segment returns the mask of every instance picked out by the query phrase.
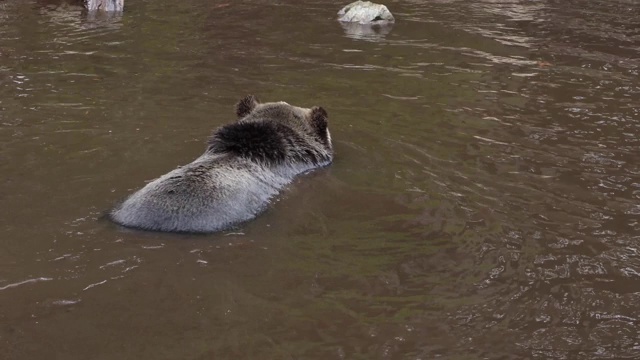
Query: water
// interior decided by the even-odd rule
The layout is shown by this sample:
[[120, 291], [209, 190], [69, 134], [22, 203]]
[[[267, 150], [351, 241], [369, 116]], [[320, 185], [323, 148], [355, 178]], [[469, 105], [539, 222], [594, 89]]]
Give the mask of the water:
[[[640, 60], [639, 3], [635, 1], [388, 1], [398, 21], [392, 29], [343, 28], [334, 17], [344, 3], [333, 1], [127, 1], [124, 16], [87, 16], [67, 2], [7, 0], [0, 3], [0, 254], [0, 350], [3, 359], [174, 359], [634, 359], [640, 357], [639, 311], [640, 291]], [[148, 181], [199, 156], [212, 129], [233, 120], [233, 104], [249, 92], [266, 101], [283, 101], [302, 106], [320, 105], [328, 110], [337, 158], [332, 166], [300, 178], [261, 217], [231, 232], [201, 237], [124, 230], [101, 218], [110, 207]]]

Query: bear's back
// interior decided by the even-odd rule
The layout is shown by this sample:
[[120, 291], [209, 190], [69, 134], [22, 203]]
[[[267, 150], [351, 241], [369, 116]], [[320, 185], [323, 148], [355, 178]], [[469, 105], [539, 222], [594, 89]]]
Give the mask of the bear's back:
[[170, 172], [151, 182], [127, 199], [111, 213], [111, 217], [116, 223], [129, 227], [148, 230], [182, 232], [212, 232], [221, 230], [254, 217], [267, 206], [269, 199], [277, 193], [281, 187], [291, 180], [288, 176], [279, 175], [260, 165], [243, 159], [205, 154], [193, 162]]

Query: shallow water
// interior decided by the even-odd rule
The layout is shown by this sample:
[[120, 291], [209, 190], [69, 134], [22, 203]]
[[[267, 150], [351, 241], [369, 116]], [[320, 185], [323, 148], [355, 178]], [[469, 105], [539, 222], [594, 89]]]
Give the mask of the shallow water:
[[[335, 12], [344, 4], [336, 1], [279, 1], [129, 0], [123, 16], [92, 17], [63, 1], [6, 0], [0, 3], [0, 300], [0, 351], [5, 359], [245, 359], [632, 359], [640, 357], [640, 140], [640, 60], [639, 3], [635, 1], [388, 1], [398, 23], [390, 29], [345, 28], [335, 21]], [[213, 128], [233, 120], [233, 103], [249, 92], [266, 101], [283, 101], [302, 106], [320, 105], [328, 110], [336, 154], [334, 165], [297, 179], [260, 218], [229, 232], [204, 237], [124, 230], [101, 218], [106, 210], [146, 182], [200, 155]]]

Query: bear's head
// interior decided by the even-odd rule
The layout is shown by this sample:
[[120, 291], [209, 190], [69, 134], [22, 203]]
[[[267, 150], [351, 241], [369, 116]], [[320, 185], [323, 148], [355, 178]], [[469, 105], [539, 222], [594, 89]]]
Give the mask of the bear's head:
[[238, 117], [238, 122], [255, 122], [269, 119], [291, 128], [301, 133], [305, 133], [309, 135], [313, 138], [330, 152], [332, 151], [332, 145], [330, 133], [328, 127], [328, 113], [321, 107], [317, 106], [310, 108], [304, 108], [291, 105], [285, 102], [274, 102], [260, 103], [258, 99], [253, 95], [249, 95], [238, 102], [236, 106], [236, 113]]

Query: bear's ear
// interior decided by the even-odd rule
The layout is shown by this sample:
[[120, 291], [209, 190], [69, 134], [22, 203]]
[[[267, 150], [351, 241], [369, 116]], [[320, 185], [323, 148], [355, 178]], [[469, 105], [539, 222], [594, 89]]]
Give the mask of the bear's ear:
[[258, 99], [254, 95], [249, 95], [239, 101], [236, 105], [236, 113], [239, 119], [240, 118], [244, 117], [250, 113], [259, 103]]
[[327, 139], [328, 115], [326, 111], [322, 107], [316, 106], [311, 109], [311, 124], [317, 136], [324, 141], [328, 140]]

